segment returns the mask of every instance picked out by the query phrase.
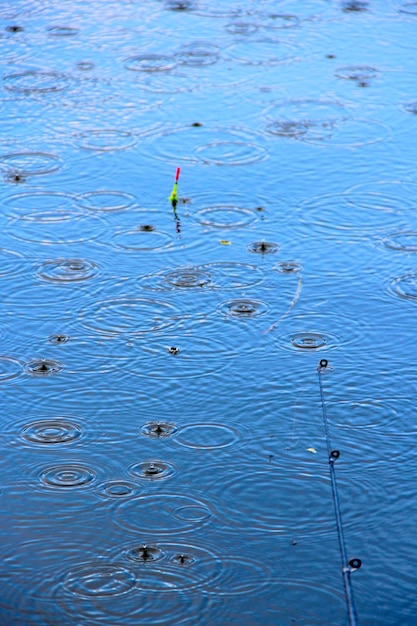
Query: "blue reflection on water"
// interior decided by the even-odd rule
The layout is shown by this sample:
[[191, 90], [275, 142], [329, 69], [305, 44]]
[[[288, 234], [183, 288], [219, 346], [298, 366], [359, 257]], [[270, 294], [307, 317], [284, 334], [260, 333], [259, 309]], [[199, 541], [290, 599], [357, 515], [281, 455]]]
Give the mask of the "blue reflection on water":
[[[324, 381], [332, 443], [343, 452], [336, 468], [348, 555], [362, 558], [363, 566], [352, 578], [360, 624], [414, 624], [416, 575], [410, 556], [415, 550], [415, 372], [411, 363], [417, 298], [414, 51], [416, 2], [357, 2], [244, 0], [217, 5], [204, 0], [153, 0], [148, 3], [17, 0], [0, 8], [3, 68], [0, 101], [0, 278], [2, 282], [0, 385], [3, 392], [2, 449], [3, 567], [0, 621], [5, 624], [186, 624], [345, 625], [347, 618], [316, 369], [320, 358], [329, 358], [332, 367]], [[176, 166], [181, 166], [176, 212], [168, 201]]]

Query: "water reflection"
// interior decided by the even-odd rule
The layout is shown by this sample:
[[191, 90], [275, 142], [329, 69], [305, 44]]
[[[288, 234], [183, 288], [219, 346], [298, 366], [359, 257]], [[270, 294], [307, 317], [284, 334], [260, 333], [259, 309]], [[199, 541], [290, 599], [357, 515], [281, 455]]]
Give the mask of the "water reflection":
[[326, 622], [335, 626], [344, 626], [346, 622], [344, 600], [340, 591], [332, 587], [330, 583], [324, 584], [318, 581], [314, 584], [307, 580], [286, 579], [271, 582], [269, 587], [263, 586], [252, 589], [249, 596], [243, 595], [239, 597], [240, 615], [236, 615], [230, 608], [230, 597], [226, 594], [219, 599], [213, 612], [213, 619], [227, 619], [227, 623], [231, 626], [238, 626], [243, 618], [249, 624], [255, 624], [260, 611], [255, 607], [262, 606], [266, 615], [264, 623], [268, 626], [272, 626], [278, 622], [284, 626], [290, 626], [291, 622], [301, 626], [320, 626]]

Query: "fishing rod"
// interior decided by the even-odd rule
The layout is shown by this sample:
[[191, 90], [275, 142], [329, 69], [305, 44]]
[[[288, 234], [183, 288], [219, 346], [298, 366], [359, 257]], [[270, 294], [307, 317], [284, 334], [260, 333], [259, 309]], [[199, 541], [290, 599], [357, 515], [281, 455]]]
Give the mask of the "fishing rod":
[[361, 560], [357, 558], [348, 559], [345, 541], [336, 477], [335, 466], [335, 461], [339, 459], [341, 451], [332, 449], [330, 438], [330, 434], [322, 382], [322, 375], [328, 366], [328, 361], [325, 359], [321, 359], [317, 368], [323, 419], [328, 455], [333, 498], [340, 552], [342, 564], [342, 571], [346, 601], [350, 626], [358, 626], [358, 619], [354, 599], [351, 578], [352, 573], [360, 568], [362, 564]]

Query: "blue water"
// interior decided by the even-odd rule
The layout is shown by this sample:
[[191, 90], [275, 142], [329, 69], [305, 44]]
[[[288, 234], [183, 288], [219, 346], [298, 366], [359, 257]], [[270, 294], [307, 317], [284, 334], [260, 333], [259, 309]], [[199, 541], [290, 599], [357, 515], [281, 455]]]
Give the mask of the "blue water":
[[[0, 626], [64, 625], [343, 626], [348, 623], [317, 368], [323, 357], [330, 363], [322, 379], [332, 447], [342, 452], [335, 466], [348, 557], [361, 558], [363, 567], [351, 575], [359, 624], [407, 626], [415, 623], [416, 416], [414, 351], [417, 292], [417, 179], [415, 171], [417, 2], [266, 1], [153, 0], [81, 1], [16, 0], [0, 5], [2, 76], [0, 104], [0, 253], [1, 303], [0, 332], [2, 563], [0, 602]], [[181, 167], [176, 213], [169, 203], [176, 167]]]

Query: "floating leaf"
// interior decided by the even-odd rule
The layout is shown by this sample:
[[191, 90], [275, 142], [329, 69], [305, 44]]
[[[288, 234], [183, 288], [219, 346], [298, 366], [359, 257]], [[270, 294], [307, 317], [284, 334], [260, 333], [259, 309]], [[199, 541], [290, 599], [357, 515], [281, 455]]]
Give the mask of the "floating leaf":
[[231, 241], [225, 240], [220, 240], [220, 244], [225, 245], [231, 245]]

